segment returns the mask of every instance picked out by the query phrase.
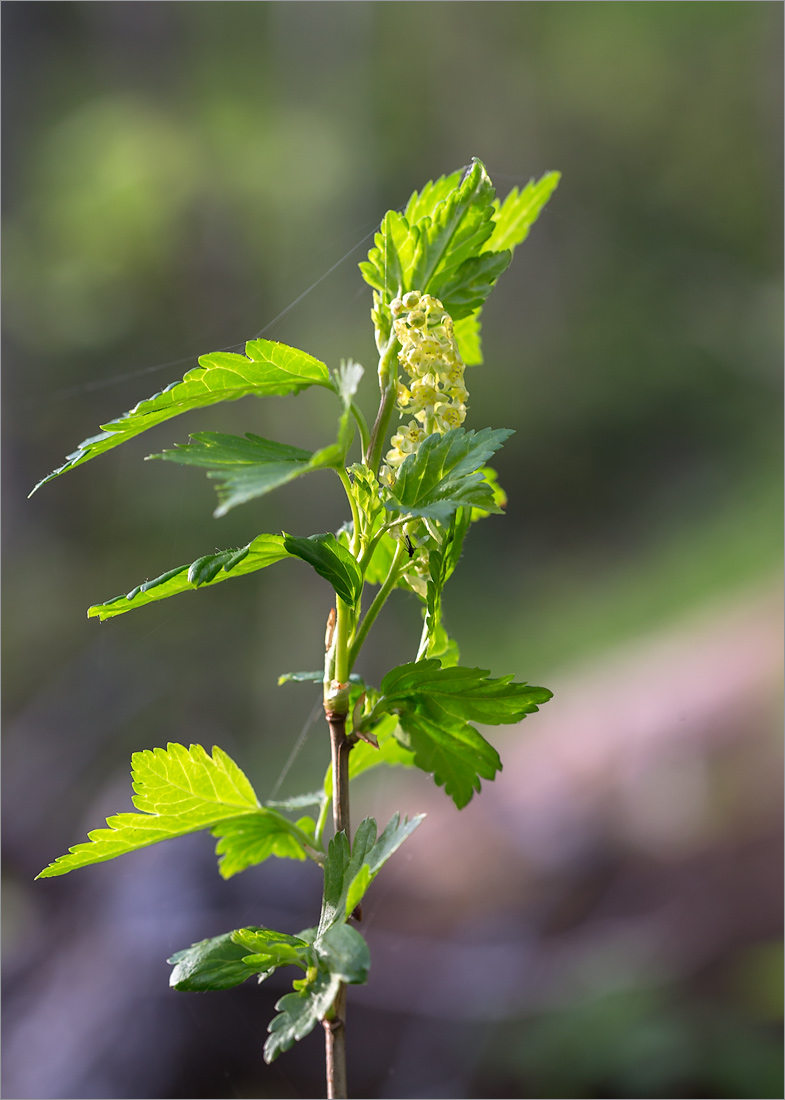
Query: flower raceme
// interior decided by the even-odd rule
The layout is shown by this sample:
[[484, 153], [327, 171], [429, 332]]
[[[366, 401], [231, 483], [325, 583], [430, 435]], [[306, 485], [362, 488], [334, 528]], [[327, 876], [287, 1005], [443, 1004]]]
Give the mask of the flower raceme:
[[408, 414], [413, 418], [391, 437], [391, 450], [385, 456], [386, 466], [382, 471], [382, 478], [389, 484], [407, 455], [415, 452], [424, 438], [434, 432], [443, 433], [462, 424], [465, 418], [468, 394], [464, 382], [465, 366], [460, 356], [454, 335], [452, 318], [437, 298], [417, 291], [411, 291], [391, 303], [394, 331], [401, 345], [398, 360], [408, 376], [408, 385], [399, 382], [397, 388], [397, 407], [402, 416]]

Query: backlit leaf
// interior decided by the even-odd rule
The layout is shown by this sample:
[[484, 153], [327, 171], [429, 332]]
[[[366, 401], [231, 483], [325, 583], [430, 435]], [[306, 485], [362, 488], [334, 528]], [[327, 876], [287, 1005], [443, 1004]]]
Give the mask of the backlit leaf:
[[247, 342], [244, 355], [225, 352], [212, 353], [199, 357], [199, 366], [188, 372], [181, 381], [172, 384], [150, 398], [139, 403], [130, 411], [102, 426], [101, 434], [86, 439], [66, 460], [64, 464], [39, 482], [33, 492], [52, 479], [119, 445], [164, 421], [191, 410], [251, 395], [260, 396], [284, 395], [298, 392], [312, 385], [333, 388], [326, 365], [304, 352], [286, 345], [260, 339]]
[[508, 194], [503, 203], [497, 205], [493, 232], [487, 243], [487, 250], [495, 251], [514, 248], [525, 240], [531, 227], [535, 222], [557, 186], [561, 177], [560, 172], [549, 172], [536, 182], [532, 178], [520, 193], [516, 187]]
[[407, 456], [401, 466], [395, 481], [392, 499], [385, 503], [389, 510], [427, 517], [445, 523], [458, 508], [466, 506], [479, 507], [486, 511], [501, 511], [494, 501], [492, 489], [479, 469], [513, 432], [506, 429], [484, 429], [476, 433], [459, 427], [442, 434], [434, 433], [421, 443], [416, 453]]
[[215, 853], [220, 856], [219, 873], [226, 879], [247, 868], [261, 863], [271, 856], [302, 861], [310, 854], [312, 858], [321, 846], [314, 838], [316, 821], [307, 815], [294, 823], [271, 807], [261, 807], [254, 813], [246, 814], [219, 822], [212, 830], [212, 836], [220, 838]]
[[160, 748], [134, 753], [132, 757], [134, 802], [140, 813], [122, 813], [106, 819], [108, 828], [90, 831], [89, 842], [78, 844], [39, 874], [39, 878], [57, 876], [78, 868], [107, 860], [163, 840], [208, 828], [242, 813], [260, 812], [258, 800], [245, 775], [219, 747], [214, 747], [211, 758], [200, 745], [185, 746], [169, 743], [166, 750]]

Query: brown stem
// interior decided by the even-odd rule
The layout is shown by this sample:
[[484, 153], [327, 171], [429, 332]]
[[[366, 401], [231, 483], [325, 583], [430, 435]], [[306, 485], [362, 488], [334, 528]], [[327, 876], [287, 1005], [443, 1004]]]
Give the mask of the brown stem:
[[346, 987], [342, 983], [333, 1006], [333, 1017], [324, 1020], [327, 1085], [327, 1100], [346, 1100], [348, 1093], [346, 1070], [345, 1037]]
[[330, 729], [333, 787], [333, 815], [335, 832], [345, 831], [348, 840], [351, 841], [350, 830], [349, 795], [349, 753], [353, 744], [345, 734], [346, 714], [338, 714], [327, 712], [327, 719]]
[[[327, 710], [326, 715], [330, 730], [333, 786], [333, 815], [335, 832], [344, 831], [347, 838], [351, 843], [349, 807], [349, 756], [353, 743], [346, 735], [346, 713], [339, 714]], [[324, 1020], [327, 1087], [327, 1100], [345, 1100], [348, 1096], [347, 1085], [345, 1039], [346, 986], [341, 983], [329, 1018]]]

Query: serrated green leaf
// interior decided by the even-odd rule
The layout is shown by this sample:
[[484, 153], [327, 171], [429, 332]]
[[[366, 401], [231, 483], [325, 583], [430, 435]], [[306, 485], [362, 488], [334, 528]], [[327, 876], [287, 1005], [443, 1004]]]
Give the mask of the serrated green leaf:
[[493, 724], [504, 724], [518, 722], [553, 697], [549, 690], [524, 683], [514, 683], [512, 675], [490, 680], [488, 670], [460, 667], [442, 668], [437, 660], [429, 659], [400, 666], [387, 674], [381, 685], [382, 699], [376, 708], [381, 709], [383, 700], [392, 707], [403, 701], [413, 701], [418, 705], [425, 704], [430, 708], [438, 707], [444, 713], [458, 719]]
[[247, 868], [261, 863], [271, 856], [302, 861], [308, 856], [315, 859], [322, 845], [315, 839], [315, 820], [307, 815], [294, 823], [272, 808], [262, 806], [254, 813], [249, 813], [222, 821], [212, 829], [212, 836], [220, 838], [215, 853], [220, 856], [219, 871], [224, 880]]
[[244, 961], [246, 965], [265, 971], [288, 965], [298, 965], [305, 971], [311, 963], [314, 953], [312, 945], [303, 939], [268, 929], [254, 927], [236, 930], [230, 934], [232, 942], [245, 950]]
[[107, 819], [107, 829], [98, 829], [89, 833], [89, 842], [78, 844], [39, 874], [38, 878], [54, 877], [84, 866], [108, 860], [157, 842], [204, 829], [245, 812], [260, 813], [259, 804], [253, 789], [242, 771], [220, 748], [214, 746], [211, 758], [200, 745], [191, 745], [190, 749], [170, 742], [166, 749], [147, 750], [132, 755], [134, 804], [141, 813], [122, 813]]
[[515, 187], [497, 208], [493, 233], [487, 243], [487, 251], [495, 251], [514, 248], [525, 240], [531, 227], [535, 222], [557, 186], [561, 177], [560, 172], [548, 172], [536, 183], [532, 178], [520, 193]]
[[441, 604], [443, 588], [456, 566], [460, 556], [464, 538], [470, 522], [470, 509], [460, 508], [453, 516], [441, 546], [430, 549], [428, 558], [429, 574], [426, 590], [426, 606], [424, 612], [426, 635], [426, 652], [422, 655], [430, 657], [450, 656], [443, 662], [445, 666], [458, 664], [459, 654], [457, 645], [449, 640], [441, 624]]
[[433, 774], [436, 783], [443, 786], [459, 808], [467, 804], [474, 792], [480, 790], [480, 778], [493, 779], [501, 764], [498, 753], [468, 722], [473, 721], [495, 724], [518, 722], [553, 696], [547, 689], [512, 682], [512, 676], [489, 680], [487, 670], [458, 667], [443, 668], [437, 659], [430, 658], [398, 667], [386, 675], [381, 686], [382, 694], [370, 718], [385, 712], [397, 713], [401, 732], [396, 733], [405, 747], [413, 751], [415, 765]]
[[292, 556], [284, 546], [283, 536], [263, 534], [244, 547], [203, 556], [192, 563], [175, 568], [156, 578], [145, 582], [133, 589], [126, 595], [119, 595], [101, 604], [91, 606], [88, 610], [88, 618], [97, 617], [102, 621], [168, 597], [251, 573]]
[[499, 252], [485, 252], [478, 256], [472, 256], [465, 260], [456, 270], [444, 275], [438, 274], [432, 284], [434, 294], [442, 300], [445, 308], [456, 321], [468, 316], [476, 311], [485, 302], [499, 277], [510, 264], [513, 252], [506, 250]]
[[461, 427], [450, 430], [443, 435], [435, 433], [421, 443], [416, 453], [407, 456], [401, 466], [395, 481], [392, 499], [385, 503], [389, 510], [430, 518], [445, 524], [458, 508], [466, 506], [479, 507], [487, 511], [499, 511], [491, 489], [479, 469], [513, 432], [506, 429], [484, 429], [479, 432], [467, 431]]
[[449, 175], [441, 177], [435, 181], [430, 181], [425, 184], [419, 193], [415, 190], [410, 198], [404, 211], [404, 216], [408, 221], [410, 225], [418, 223], [425, 217], [433, 217], [436, 207], [454, 191], [459, 187], [464, 174], [465, 169], [459, 169]]
[[286, 994], [275, 1004], [280, 1014], [273, 1019], [268, 1029], [270, 1033], [264, 1048], [264, 1059], [268, 1064], [309, 1033], [331, 1008], [340, 987], [341, 979], [325, 970], [319, 970], [309, 984], [297, 992]]
[[285, 534], [283, 541], [286, 551], [291, 555], [299, 558], [310, 564], [318, 574], [328, 580], [340, 598], [350, 605], [355, 603], [362, 588], [363, 578], [357, 561], [345, 547], [341, 545], [332, 533], [327, 533], [304, 537], [297, 537]]
[[221, 517], [234, 507], [259, 497], [318, 467], [313, 463], [314, 455], [310, 452], [262, 438], [251, 433], [241, 437], [212, 432], [194, 433], [189, 437], [195, 441], [148, 457], [152, 459], [158, 458], [185, 465], [196, 465], [207, 469], [209, 477], [221, 483], [216, 488], [221, 505], [214, 512], [215, 517]]
[[439, 295], [437, 288], [449, 284], [454, 272], [468, 259], [478, 254], [493, 231], [493, 202], [495, 191], [482, 163], [475, 159], [460, 185], [437, 204], [431, 218], [422, 218], [417, 227], [420, 231], [411, 274], [411, 288]]
[[166, 961], [174, 967], [169, 980], [170, 987], [179, 991], [198, 992], [224, 990], [238, 985], [255, 974], [264, 973], [266, 968], [245, 964], [242, 958], [248, 954], [248, 948], [233, 941], [234, 933], [230, 932], [213, 938], [202, 940], [188, 948], [177, 952]]
[[414, 764], [426, 773], [431, 773], [437, 786], [445, 786], [445, 791], [454, 801], [458, 809], [462, 809], [481, 788], [480, 778], [492, 780], [502, 766], [497, 751], [468, 723], [457, 721], [449, 724], [440, 717], [435, 720], [421, 709], [405, 708], [400, 711], [399, 723], [407, 738], [407, 746], [414, 752]]
[[346, 921], [383, 865], [425, 818], [423, 813], [410, 820], [395, 813], [377, 841], [377, 826], [374, 818], [365, 818], [358, 828], [351, 848], [344, 832], [339, 833], [330, 841], [325, 866], [324, 895], [317, 939], [325, 934], [329, 928]]
[[260, 396], [284, 395], [298, 392], [313, 385], [333, 388], [326, 365], [302, 351], [282, 344], [260, 339], [246, 343], [245, 355], [223, 352], [213, 353], [199, 357], [199, 366], [188, 372], [181, 381], [172, 384], [150, 398], [139, 403], [128, 412], [102, 426], [101, 434], [88, 438], [67, 458], [65, 463], [38, 483], [33, 492], [52, 479], [119, 445], [164, 421], [191, 410], [251, 395]]
[[411, 226], [406, 218], [396, 211], [387, 212], [374, 239], [374, 247], [369, 251], [367, 261], [360, 262], [359, 267], [365, 281], [379, 292], [383, 305], [388, 305], [401, 289], [409, 289], [409, 280], [419, 236], [419, 228]]
[[367, 944], [361, 934], [349, 924], [336, 924], [329, 928], [325, 934], [315, 940], [314, 947], [320, 961], [331, 973], [342, 981], [351, 984], [361, 984], [366, 983], [370, 966], [370, 955]]
[[[495, 469], [486, 466], [481, 469], [481, 472], [486, 481], [490, 486], [493, 493], [494, 501], [498, 509], [503, 510], [507, 507], [507, 494], [498, 482], [498, 475]], [[476, 508], [471, 508], [470, 515], [471, 522], [475, 522], [483, 518], [486, 518], [490, 513], [482, 509]]]
[[457, 343], [460, 356], [466, 366], [474, 366], [483, 364], [483, 357], [481, 347], [481, 325], [480, 318], [481, 310], [478, 309], [454, 322], [454, 335]]

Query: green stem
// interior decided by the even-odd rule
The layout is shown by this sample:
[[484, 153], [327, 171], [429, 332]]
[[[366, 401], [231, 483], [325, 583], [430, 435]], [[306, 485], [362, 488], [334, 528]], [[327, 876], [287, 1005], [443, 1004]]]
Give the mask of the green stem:
[[428, 620], [426, 615], [424, 622], [417, 654], [415, 660], [419, 661], [424, 658], [427, 652], [429, 632], [428, 631]]
[[397, 375], [397, 357], [398, 341], [393, 331], [379, 361], [379, 380], [382, 395], [380, 405], [365, 454], [366, 465], [376, 474], [379, 468], [392, 414], [395, 408]]
[[351, 510], [354, 528], [354, 533], [352, 541], [352, 552], [356, 554], [356, 550], [360, 543], [360, 519], [359, 514], [352, 490], [351, 483], [346, 470], [342, 467], [336, 469], [336, 472], [343, 485]]
[[363, 454], [367, 454], [370, 440], [370, 433], [367, 423], [363, 414], [356, 404], [353, 401], [350, 406], [350, 410], [359, 429]]
[[398, 579], [400, 574], [400, 562], [406, 551], [403, 543], [398, 543], [388, 575], [365, 615], [357, 630], [355, 637], [348, 654], [348, 668], [347, 677], [353, 667], [360, 650], [370, 629]]

